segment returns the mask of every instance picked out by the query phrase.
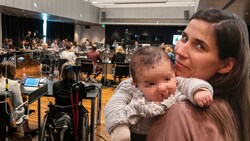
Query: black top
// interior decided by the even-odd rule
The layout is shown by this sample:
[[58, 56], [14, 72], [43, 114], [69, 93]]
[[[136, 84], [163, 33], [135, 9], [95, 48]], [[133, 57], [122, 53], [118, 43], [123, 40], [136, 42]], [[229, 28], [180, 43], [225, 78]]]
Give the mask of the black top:
[[117, 53], [115, 53], [112, 58], [111, 63], [120, 62], [125, 62], [126, 56], [126, 55], [119, 52]]
[[[70, 80], [72, 81], [58, 81], [53, 84], [53, 96], [55, 97], [55, 101], [56, 105], [66, 106], [71, 105], [71, 101], [70, 96], [72, 93], [73, 91], [74, 100], [75, 102], [75, 98], [76, 90], [74, 86], [75, 83], [76, 85], [76, 81], [74, 80]], [[86, 97], [86, 93], [84, 84], [82, 82], [81, 84], [83, 84], [79, 86], [79, 90], [78, 92], [79, 100], [77, 101], [81, 101], [83, 100], [81, 99]], [[79, 85], [80, 83], [80, 82], [78, 83]]]

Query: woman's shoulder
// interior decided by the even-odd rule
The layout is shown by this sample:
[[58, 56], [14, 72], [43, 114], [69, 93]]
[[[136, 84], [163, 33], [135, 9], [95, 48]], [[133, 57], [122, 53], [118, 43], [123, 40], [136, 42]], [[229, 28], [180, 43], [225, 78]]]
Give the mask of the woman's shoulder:
[[11, 85], [15, 85], [13, 86], [20, 85], [20, 83], [16, 80], [14, 80], [8, 79], [8, 84]]
[[176, 102], [172, 107], [167, 110], [168, 115], [173, 115], [171, 114], [176, 115], [181, 115], [185, 116], [183, 115], [188, 115], [192, 113], [194, 110], [195, 112], [195, 108], [194, 106], [196, 105], [192, 105], [189, 101], [183, 101], [179, 102]]

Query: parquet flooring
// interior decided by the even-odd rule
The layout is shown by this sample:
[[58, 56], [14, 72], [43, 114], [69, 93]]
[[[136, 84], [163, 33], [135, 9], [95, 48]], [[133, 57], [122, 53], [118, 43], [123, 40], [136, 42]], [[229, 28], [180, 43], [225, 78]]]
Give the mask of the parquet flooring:
[[[101, 124], [96, 126], [95, 131], [95, 141], [109, 141], [110, 139], [110, 137], [106, 131], [105, 126], [105, 121], [103, 111], [105, 106], [109, 99], [112, 95], [115, 88], [111, 87], [103, 87], [102, 90], [102, 100], [101, 119]], [[38, 77], [40, 73], [40, 67], [39, 65], [31, 66], [33, 65], [29, 66], [26, 66], [24, 70], [23, 67], [18, 67], [16, 77], [18, 78], [22, 78], [22, 75], [23, 71], [25, 71], [25, 72], [27, 76], [31, 76]], [[37, 101], [30, 105], [30, 109], [32, 109], [36, 111], [30, 115], [29, 120], [29, 124], [31, 128], [37, 128], [38, 114], [37, 105]], [[52, 97], [42, 97], [41, 100], [41, 118], [43, 118], [45, 114], [45, 112], [48, 108], [47, 109], [47, 104], [50, 102], [54, 102], [54, 98]], [[19, 127], [18, 129], [11, 134], [11, 138], [13, 138], [23, 136], [23, 131], [22, 127]], [[90, 104], [91, 106], [90, 100], [83, 100], [83, 104], [90, 112]], [[31, 139], [35, 141], [38, 140], [38, 134]], [[111, 75], [109, 74], [107, 75], [108, 79], [113, 79]], [[101, 74], [100, 76], [96, 79], [100, 81], [102, 76]]]

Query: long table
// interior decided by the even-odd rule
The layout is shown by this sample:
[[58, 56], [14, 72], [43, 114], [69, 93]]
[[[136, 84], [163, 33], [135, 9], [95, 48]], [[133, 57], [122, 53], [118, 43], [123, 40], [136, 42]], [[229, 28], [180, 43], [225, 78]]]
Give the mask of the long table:
[[[90, 141], [94, 141], [94, 127], [95, 127], [95, 109], [96, 109], [96, 112], [97, 112], [97, 118], [96, 118], [96, 123], [99, 125], [101, 123], [101, 102], [102, 102], [102, 89], [101, 88], [102, 88], [102, 84], [101, 83], [93, 83], [97, 87], [94, 91], [91, 91], [91, 92], [87, 92], [87, 96], [86, 99], [90, 99], [91, 100], [91, 126], [90, 126]], [[97, 103], [97, 108], [95, 108], [95, 104]], [[96, 102], [96, 99], [97, 99], [97, 102]]]

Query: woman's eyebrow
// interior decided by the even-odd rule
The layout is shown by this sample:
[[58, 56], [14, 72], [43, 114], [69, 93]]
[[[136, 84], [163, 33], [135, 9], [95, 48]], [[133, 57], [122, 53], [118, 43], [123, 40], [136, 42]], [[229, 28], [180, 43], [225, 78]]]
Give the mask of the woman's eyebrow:
[[194, 39], [196, 40], [194, 41], [202, 44], [206, 47], [210, 47], [208, 45], [205, 41], [198, 39]]

